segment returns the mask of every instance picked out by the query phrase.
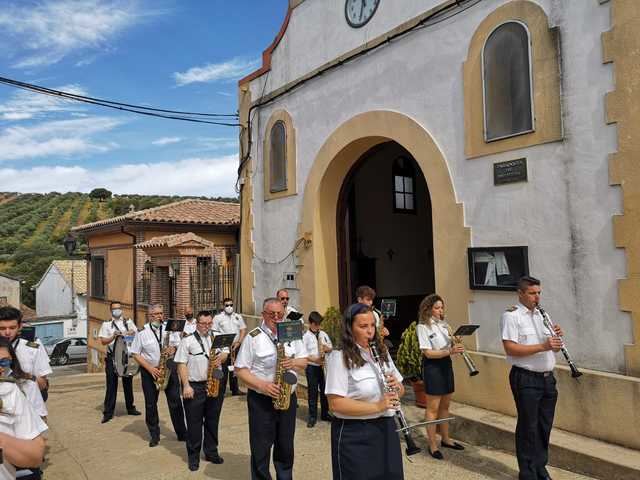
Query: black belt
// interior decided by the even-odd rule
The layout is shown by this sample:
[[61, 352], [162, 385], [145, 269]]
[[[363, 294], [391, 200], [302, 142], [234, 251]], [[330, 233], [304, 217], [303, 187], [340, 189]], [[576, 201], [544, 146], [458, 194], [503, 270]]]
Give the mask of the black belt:
[[520, 367], [514, 366], [512, 366], [512, 369], [516, 370], [517, 372], [526, 374], [531, 376], [542, 377], [546, 377], [553, 376], [553, 371], [539, 372], [531, 371]]
[[205, 381], [193, 381], [189, 380], [189, 383], [192, 384], [203, 384], [207, 383], [206, 379]]
[[346, 424], [367, 423], [378, 423], [384, 421], [388, 418], [393, 420], [393, 417], [387, 416], [383, 416], [374, 418], [366, 419], [347, 419], [339, 418], [334, 416], [332, 421], [341, 422]]

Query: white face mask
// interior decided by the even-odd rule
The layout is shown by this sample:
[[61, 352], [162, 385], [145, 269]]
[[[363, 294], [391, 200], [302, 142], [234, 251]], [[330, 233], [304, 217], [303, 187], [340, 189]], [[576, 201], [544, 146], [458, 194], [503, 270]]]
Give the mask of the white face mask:
[[122, 315], [122, 309], [114, 309], [111, 311], [113, 318], [120, 318]]
[[229, 314], [229, 315], [233, 313], [233, 307], [231, 306], [226, 306], [228, 307], [224, 307], [224, 311], [228, 314]]

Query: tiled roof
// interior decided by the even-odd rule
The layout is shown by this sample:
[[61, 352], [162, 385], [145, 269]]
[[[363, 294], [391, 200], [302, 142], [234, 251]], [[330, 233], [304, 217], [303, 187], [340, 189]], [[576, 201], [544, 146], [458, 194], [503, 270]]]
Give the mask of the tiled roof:
[[158, 223], [194, 224], [209, 225], [239, 225], [240, 219], [240, 204], [234, 203], [196, 199], [187, 199], [153, 208], [132, 212], [119, 216], [90, 223], [74, 227], [72, 231], [78, 232], [94, 228], [128, 221]]
[[207, 247], [214, 247], [213, 243], [191, 232], [186, 233], [176, 234], [156, 237], [136, 245], [136, 248], [166, 247], [172, 247], [192, 241], [197, 242]]
[[[87, 260], [54, 260], [52, 263], [60, 273], [68, 284], [70, 286], [74, 289], [76, 294], [87, 294]], [[73, 269], [73, 277], [72, 274], [72, 267]]]

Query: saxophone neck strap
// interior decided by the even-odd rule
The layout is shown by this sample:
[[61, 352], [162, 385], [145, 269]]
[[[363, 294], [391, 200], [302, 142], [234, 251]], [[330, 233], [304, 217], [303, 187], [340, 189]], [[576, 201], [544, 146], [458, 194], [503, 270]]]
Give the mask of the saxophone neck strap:
[[209, 354], [205, 348], [204, 345], [203, 341], [201, 337], [197, 331], [194, 331], [194, 334], [193, 334], [200, 346], [201, 347], [202, 353], [208, 360], [209, 358]]

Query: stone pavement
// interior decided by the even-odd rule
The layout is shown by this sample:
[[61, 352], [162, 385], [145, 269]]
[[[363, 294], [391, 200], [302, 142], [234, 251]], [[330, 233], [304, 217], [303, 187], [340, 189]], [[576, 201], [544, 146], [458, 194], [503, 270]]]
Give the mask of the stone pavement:
[[[149, 448], [144, 416], [133, 417], [124, 415], [123, 395], [119, 392], [116, 418], [101, 426], [101, 403], [103, 399], [103, 374], [85, 374], [56, 378], [48, 401], [50, 428], [45, 480], [121, 480], [126, 478], [139, 480], [154, 479], [249, 479], [249, 448], [246, 404], [245, 397], [227, 397], [224, 402], [220, 431], [221, 444], [220, 453], [224, 460], [224, 465], [214, 465], [202, 460], [200, 470], [192, 473], [187, 470], [185, 445], [177, 441], [170, 427], [165, 398], [160, 397], [161, 441], [159, 447]], [[502, 480], [517, 478], [515, 457], [499, 451], [469, 446], [465, 452], [445, 451], [446, 461], [437, 461], [422, 453], [405, 460], [405, 479], [444, 479], [467, 480], [495, 479]], [[296, 429], [294, 478], [319, 479], [331, 479], [330, 444], [330, 425], [322, 421], [313, 429], [307, 429], [302, 407]], [[549, 469], [555, 480], [587, 480], [587, 477], [555, 469]], [[143, 412], [144, 403], [138, 376], [134, 383], [136, 406]]]

